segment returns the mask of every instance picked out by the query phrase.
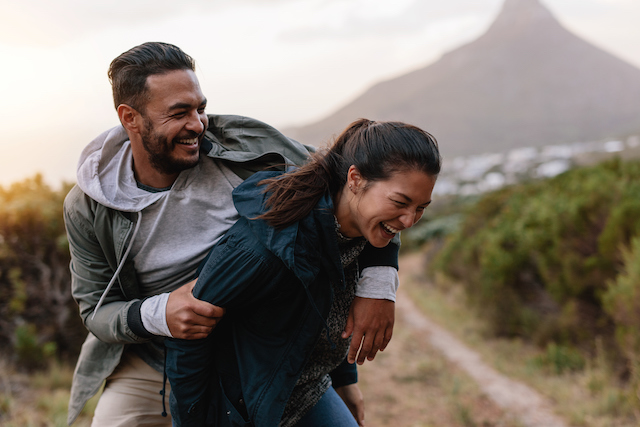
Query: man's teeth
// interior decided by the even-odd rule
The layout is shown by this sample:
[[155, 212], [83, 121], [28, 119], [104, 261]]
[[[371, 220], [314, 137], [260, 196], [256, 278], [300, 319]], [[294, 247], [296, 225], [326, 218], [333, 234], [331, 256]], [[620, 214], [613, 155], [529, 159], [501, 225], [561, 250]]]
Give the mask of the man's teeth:
[[381, 223], [381, 224], [386, 231], [391, 234], [397, 234], [400, 230], [394, 228], [384, 223]]
[[193, 145], [197, 144], [198, 140], [197, 136], [196, 138], [188, 139], [183, 139], [178, 141], [179, 144], [188, 145]]

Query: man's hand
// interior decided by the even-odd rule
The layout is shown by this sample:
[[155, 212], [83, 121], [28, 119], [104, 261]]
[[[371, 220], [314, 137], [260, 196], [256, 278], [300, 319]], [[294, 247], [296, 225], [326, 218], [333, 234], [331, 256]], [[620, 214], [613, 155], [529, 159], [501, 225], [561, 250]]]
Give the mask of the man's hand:
[[353, 363], [357, 362], [361, 366], [364, 362], [365, 358], [370, 361], [373, 360], [378, 350], [383, 351], [391, 340], [393, 329], [395, 314], [395, 302], [384, 299], [375, 299], [355, 297], [350, 309], [349, 315], [342, 338], [346, 338], [353, 333], [353, 335], [347, 359], [349, 363]]
[[174, 338], [185, 339], [201, 339], [207, 337], [225, 313], [225, 309], [197, 299], [193, 296], [192, 291], [197, 280], [193, 280], [170, 293], [167, 303], [166, 312], [166, 316], [167, 324], [171, 333]]
[[364, 419], [364, 402], [363, 395], [358, 386], [357, 383], [352, 384], [336, 388], [334, 389], [350, 410], [360, 427], [364, 427], [365, 424]]

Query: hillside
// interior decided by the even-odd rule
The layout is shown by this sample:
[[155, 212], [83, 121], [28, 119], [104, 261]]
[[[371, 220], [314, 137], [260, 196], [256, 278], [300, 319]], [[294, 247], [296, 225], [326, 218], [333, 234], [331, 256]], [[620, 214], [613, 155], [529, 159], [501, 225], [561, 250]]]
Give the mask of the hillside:
[[355, 100], [319, 122], [287, 130], [287, 134], [305, 143], [321, 145], [355, 119], [361, 117], [379, 120], [402, 120], [422, 127], [438, 137], [444, 156], [456, 156], [505, 151], [518, 147], [589, 141], [640, 131], [640, 70], [583, 40], [564, 28], [538, 0], [505, 0], [501, 11], [487, 32], [474, 41], [448, 53], [431, 65], [394, 79], [377, 84]]

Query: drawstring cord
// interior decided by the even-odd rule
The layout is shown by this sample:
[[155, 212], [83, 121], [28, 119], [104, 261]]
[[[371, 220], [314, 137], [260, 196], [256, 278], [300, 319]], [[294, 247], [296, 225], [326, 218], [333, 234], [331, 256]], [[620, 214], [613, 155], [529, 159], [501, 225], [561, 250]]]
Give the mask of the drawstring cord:
[[115, 282], [129, 254], [134, 240], [138, 232], [141, 221], [142, 212], [140, 211], [136, 213], [138, 214], [138, 219], [136, 223], [132, 237], [123, 257], [115, 272], [102, 295], [101, 296], [95, 308], [91, 319], [94, 319], [97, 312], [103, 303], [105, 298]]
[[163, 396], [162, 401], [163, 411], [161, 415], [164, 417], [167, 417], [166, 405], [165, 401], [166, 395], [166, 387], [167, 377], [166, 366], [167, 350], [165, 345], [164, 350], [164, 354], [163, 375], [163, 386], [159, 393]]

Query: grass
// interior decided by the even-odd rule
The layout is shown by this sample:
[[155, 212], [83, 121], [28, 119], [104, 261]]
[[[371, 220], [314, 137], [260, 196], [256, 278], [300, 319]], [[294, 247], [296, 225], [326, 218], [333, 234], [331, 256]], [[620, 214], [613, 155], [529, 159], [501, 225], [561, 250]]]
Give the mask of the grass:
[[359, 367], [359, 384], [365, 398], [366, 426], [371, 427], [434, 427], [438, 426], [457, 427], [521, 427], [519, 423], [488, 399], [472, 379], [428, 344], [421, 332], [404, 326], [399, 317], [391, 344], [384, 352], [378, 353], [374, 361], [368, 362]]
[[[67, 409], [73, 373], [73, 368], [59, 363], [51, 363], [49, 369], [29, 375], [15, 371], [5, 362], [0, 362], [0, 425], [7, 427], [60, 427], [67, 426]], [[97, 403], [97, 395], [90, 400], [73, 427], [86, 427], [90, 425], [93, 412]]]
[[[426, 315], [444, 327], [480, 354], [486, 362], [508, 376], [528, 384], [553, 402], [557, 412], [573, 427], [623, 427], [640, 425], [640, 414], [634, 413], [635, 403], [629, 400], [630, 393], [611, 370], [601, 341], [595, 336], [596, 356], [591, 358], [576, 355], [574, 350], [557, 346], [541, 349], [517, 339], [499, 339], [490, 337], [481, 320], [466, 307], [462, 288], [439, 277], [432, 281], [423, 280], [403, 281], [402, 288]], [[416, 336], [398, 324], [391, 345], [372, 362], [366, 362], [360, 369], [360, 385], [366, 397], [367, 426], [371, 427], [426, 426], [475, 427], [519, 427], [517, 423], [486, 398], [474, 381], [427, 344], [424, 337]], [[30, 376], [13, 371], [9, 365], [0, 360], [0, 425], [7, 427], [51, 427], [66, 426], [67, 406], [73, 371], [71, 367], [55, 363], [47, 370]], [[85, 427], [89, 425], [97, 400], [97, 395], [87, 405], [74, 426]]]
[[403, 283], [405, 289], [425, 314], [450, 331], [460, 339], [481, 354], [484, 360], [505, 375], [528, 384], [555, 403], [556, 412], [574, 427], [619, 427], [636, 426], [640, 424], [640, 414], [636, 413], [635, 393], [630, 392], [612, 371], [606, 359], [606, 351], [595, 336], [597, 352], [596, 357], [590, 358], [578, 353], [575, 349], [554, 345], [541, 349], [517, 339], [501, 339], [490, 336], [481, 319], [466, 306], [462, 287], [447, 281], [440, 276], [431, 281], [422, 280], [417, 283]]

